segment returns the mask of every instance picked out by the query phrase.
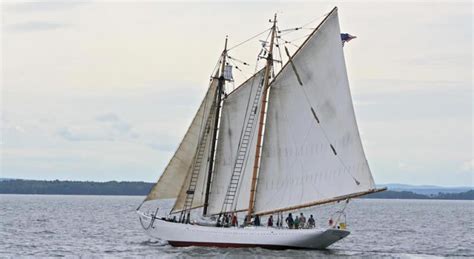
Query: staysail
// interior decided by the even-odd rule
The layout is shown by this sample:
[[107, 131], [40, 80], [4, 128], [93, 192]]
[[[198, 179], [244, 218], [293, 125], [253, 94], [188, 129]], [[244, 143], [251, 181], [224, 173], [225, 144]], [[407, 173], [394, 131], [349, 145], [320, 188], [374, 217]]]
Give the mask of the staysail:
[[[171, 212], [177, 212], [185, 209], [196, 208], [203, 206], [205, 202], [206, 183], [210, 164], [211, 148], [213, 141], [214, 121], [216, 114], [215, 101], [211, 106], [209, 115], [203, 119], [205, 120], [200, 136], [200, 141], [198, 145], [197, 150], [193, 159], [193, 163], [190, 167], [177, 199]], [[193, 190], [192, 197], [192, 201], [186, 206], [186, 199], [191, 199], [188, 193]], [[194, 184], [194, 187], [190, 186]]]
[[[228, 95], [223, 101], [220, 123], [215, 165], [211, 187], [208, 209], [208, 214], [217, 214], [222, 212], [224, 200], [229, 186], [243, 126], [250, 113], [254, 112], [258, 114], [258, 111], [252, 111], [252, 105], [263, 76], [263, 70], [261, 70]], [[250, 190], [249, 186], [255, 150], [256, 142], [255, 131], [253, 131], [250, 140], [248, 158], [239, 181], [238, 192], [236, 195], [233, 211], [238, 211], [247, 209]], [[253, 124], [258, 125], [257, 119]]]
[[[203, 135], [202, 133], [206, 130], [205, 126], [209, 116], [211, 116], [213, 103], [216, 101], [216, 96], [218, 80], [213, 78], [205, 96], [198, 110], [180, 144], [158, 181], [152, 188], [144, 201], [147, 201], [159, 199], [168, 199], [182, 197], [183, 186], [186, 185], [186, 180], [190, 172], [198, 147], [199, 142]], [[196, 202], [193, 201], [193, 206], [198, 206], [202, 205], [201, 190], [196, 190], [195, 194]], [[178, 207], [182, 207], [182, 200], [177, 199], [176, 203]], [[197, 188], [201, 188], [203, 184], [198, 184]], [[201, 176], [200, 180], [204, 181]]]
[[363, 150], [356, 122], [349, 86], [340, 36], [340, 31], [336, 7], [315, 30], [291, 59], [294, 66], [286, 65], [271, 84], [261, 162], [255, 202], [255, 213], [260, 214], [306, 205], [316, 204], [317, 202], [355, 193], [359, 193], [375, 189], [375, 185]]

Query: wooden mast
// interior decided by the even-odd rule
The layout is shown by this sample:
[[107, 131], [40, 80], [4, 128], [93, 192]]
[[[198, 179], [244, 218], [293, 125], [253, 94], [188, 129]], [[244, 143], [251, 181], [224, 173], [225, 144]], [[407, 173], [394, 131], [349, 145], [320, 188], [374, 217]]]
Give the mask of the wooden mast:
[[207, 214], [209, 199], [210, 188], [213, 169], [214, 160], [216, 145], [217, 137], [219, 122], [219, 116], [221, 105], [221, 98], [223, 93], [223, 89], [225, 84], [225, 79], [224, 74], [226, 62], [228, 37], [226, 36], [224, 49], [222, 53], [221, 59], [222, 63], [220, 71], [220, 75], [218, 79], [216, 106], [216, 110], [214, 123], [214, 127], [212, 139], [211, 149], [209, 163], [205, 194], [205, 197], [203, 211], [203, 215]]
[[249, 204], [248, 212], [247, 217], [247, 223], [249, 223], [252, 215], [254, 211], [255, 201], [255, 196], [258, 174], [260, 162], [262, 141], [263, 135], [264, 121], [266, 110], [267, 96], [273, 63], [273, 48], [275, 36], [276, 29], [276, 25], [277, 13], [274, 16], [270, 43], [266, 66], [265, 69], [264, 78], [263, 93], [261, 101], [261, 108], [259, 116], [259, 123], [257, 139], [256, 148], [256, 152], [254, 162], [251, 184]]

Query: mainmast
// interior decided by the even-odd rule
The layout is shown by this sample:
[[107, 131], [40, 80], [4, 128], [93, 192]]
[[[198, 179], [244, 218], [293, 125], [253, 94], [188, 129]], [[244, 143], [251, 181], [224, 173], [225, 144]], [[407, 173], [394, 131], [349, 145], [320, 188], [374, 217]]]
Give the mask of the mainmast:
[[217, 137], [219, 121], [219, 115], [221, 107], [221, 99], [225, 83], [224, 71], [225, 71], [227, 52], [227, 47], [228, 39], [226, 35], [224, 51], [222, 53], [221, 59], [222, 63], [221, 66], [220, 75], [218, 79], [216, 107], [216, 111], [215, 116], [212, 140], [211, 149], [209, 161], [209, 168], [208, 172], [206, 185], [205, 196], [203, 211], [203, 215], [206, 215], [207, 213], [209, 201], [209, 197], [213, 168], [215, 153]]
[[259, 123], [257, 139], [255, 156], [252, 176], [250, 194], [249, 205], [247, 217], [249, 223], [252, 215], [254, 211], [255, 201], [255, 196], [258, 174], [260, 162], [262, 141], [263, 135], [264, 121], [266, 109], [267, 97], [273, 63], [273, 50], [276, 28], [277, 14], [274, 15], [272, 30], [269, 49], [267, 59], [264, 76], [263, 94], [261, 101], [261, 107], [259, 117]]

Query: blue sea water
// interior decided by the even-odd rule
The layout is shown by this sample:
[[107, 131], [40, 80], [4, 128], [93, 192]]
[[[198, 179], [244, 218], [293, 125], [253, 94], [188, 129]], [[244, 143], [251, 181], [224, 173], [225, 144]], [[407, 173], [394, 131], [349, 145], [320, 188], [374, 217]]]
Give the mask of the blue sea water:
[[[277, 257], [340, 257], [357, 256], [409, 258], [414, 257], [474, 257], [474, 201], [402, 200], [381, 200], [357, 199], [352, 201], [346, 209], [348, 227], [352, 234], [324, 251], [302, 250], [290, 250], [276, 251], [257, 248], [241, 249], [204, 248], [200, 247], [176, 248], [170, 246], [163, 241], [150, 239], [142, 230], [135, 209], [144, 197], [114, 196], [71, 196], [49, 195], [0, 195], [0, 257], [37, 257], [74, 256], [97, 257], [158, 257], [162, 258], [189, 257], [249, 257], [254, 258]], [[319, 224], [325, 224], [328, 217], [334, 208], [327, 206], [316, 209], [308, 210], [304, 214], [315, 214]]]

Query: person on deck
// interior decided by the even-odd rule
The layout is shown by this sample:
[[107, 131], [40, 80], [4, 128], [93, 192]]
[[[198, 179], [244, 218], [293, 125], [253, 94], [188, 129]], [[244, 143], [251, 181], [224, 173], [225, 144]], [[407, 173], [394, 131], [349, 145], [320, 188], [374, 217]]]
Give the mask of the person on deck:
[[291, 213], [290, 212], [288, 216], [285, 220], [288, 226], [288, 228], [292, 229], [293, 227], [294, 221]]
[[187, 213], [186, 222], [184, 223], [189, 224], [190, 224], [191, 220], [190, 222], [190, 212]]
[[259, 215], [256, 215], [254, 221], [254, 225], [256, 226], [260, 226], [261, 224]]
[[231, 223], [233, 227], [237, 227], [238, 225], [238, 220], [236, 215], [234, 214], [236, 213], [232, 213], [232, 218]]
[[315, 218], [314, 220], [313, 215], [310, 215], [309, 219], [308, 220], [308, 228], [314, 228], [315, 226]]
[[300, 213], [300, 218], [299, 216], [300, 221], [300, 225], [299, 223], [300, 228], [306, 228], [306, 219], [303, 214], [304, 213]]
[[273, 227], [273, 215], [272, 215], [268, 218], [267, 225], [269, 227]]
[[219, 213], [218, 219], [217, 220], [216, 227], [221, 227], [222, 219], [223, 221], [222, 213]]
[[296, 216], [294, 222], [294, 229], [298, 229], [299, 227], [300, 221], [298, 216]]
[[223, 224], [221, 224], [225, 227], [228, 227], [229, 225], [229, 216], [226, 214], [224, 214]]
[[232, 222], [232, 215], [230, 212], [228, 215], [227, 226], [231, 226]]
[[249, 220], [248, 215], [245, 215], [244, 220], [242, 226], [245, 226], [249, 224]]

